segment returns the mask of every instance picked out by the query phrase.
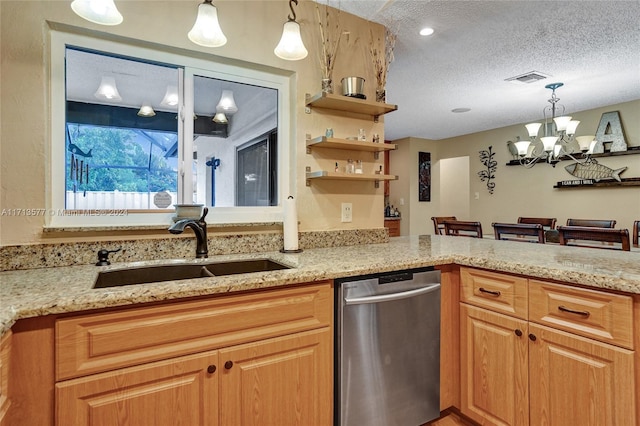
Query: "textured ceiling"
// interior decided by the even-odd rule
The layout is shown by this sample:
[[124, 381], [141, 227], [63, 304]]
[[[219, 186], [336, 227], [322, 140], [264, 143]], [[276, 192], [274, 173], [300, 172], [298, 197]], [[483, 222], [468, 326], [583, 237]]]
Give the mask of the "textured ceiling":
[[[410, 136], [431, 139], [441, 139], [540, 119], [551, 92], [543, 87], [548, 83], [561, 82], [565, 83], [557, 92], [568, 113], [640, 99], [640, 1], [515, 1], [341, 0], [327, 2], [331, 6], [386, 26], [396, 34], [395, 59], [390, 68], [387, 86], [387, 102], [397, 104], [400, 110], [385, 116], [385, 138], [393, 140]], [[504, 80], [534, 70], [550, 76], [546, 79], [528, 84], [509, 82]], [[419, 36], [418, 31], [425, 26], [434, 27], [435, 33], [428, 37]], [[471, 108], [467, 113], [451, 113], [453, 108]]]

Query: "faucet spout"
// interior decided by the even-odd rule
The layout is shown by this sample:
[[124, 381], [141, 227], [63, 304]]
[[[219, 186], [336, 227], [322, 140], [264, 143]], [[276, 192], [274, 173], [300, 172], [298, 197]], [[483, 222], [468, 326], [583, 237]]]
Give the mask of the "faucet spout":
[[184, 219], [176, 222], [168, 228], [168, 231], [173, 234], [181, 234], [185, 229], [187, 227], [191, 228], [196, 236], [197, 241], [196, 252], [196, 258], [208, 258], [207, 225], [205, 219], [209, 209], [205, 206], [202, 215], [199, 219]]

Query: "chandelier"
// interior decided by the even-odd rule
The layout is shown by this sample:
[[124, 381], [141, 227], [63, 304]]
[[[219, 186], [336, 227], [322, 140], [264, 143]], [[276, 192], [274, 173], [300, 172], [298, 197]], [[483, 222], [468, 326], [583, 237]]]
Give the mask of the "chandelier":
[[[538, 162], [542, 161], [546, 162], [554, 167], [561, 157], [565, 155], [574, 158], [570, 155], [575, 151], [573, 146], [574, 142], [573, 137], [580, 122], [564, 115], [565, 107], [557, 102], [561, 99], [556, 96], [556, 89], [563, 86], [562, 82], [547, 84], [545, 88], [552, 90], [551, 98], [547, 100], [551, 104], [543, 109], [544, 122], [525, 124], [530, 140], [521, 140], [517, 136], [517, 141], [513, 143], [517, 152], [519, 163], [527, 168], [531, 168]], [[539, 128], [543, 127], [544, 136], [538, 138]]]

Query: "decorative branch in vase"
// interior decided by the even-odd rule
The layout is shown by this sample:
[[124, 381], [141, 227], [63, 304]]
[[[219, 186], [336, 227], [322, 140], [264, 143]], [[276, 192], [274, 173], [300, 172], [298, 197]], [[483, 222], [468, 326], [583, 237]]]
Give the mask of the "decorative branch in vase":
[[370, 53], [374, 68], [376, 83], [376, 101], [381, 102], [386, 102], [386, 94], [385, 90], [387, 77], [390, 66], [394, 59], [394, 55], [393, 51], [395, 46], [396, 39], [396, 35], [392, 33], [389, 29], [385, 27], [384, 51], [378, 50], [381, 43], [379, 37], [376, 41], [371, 31], [371, 38]]
[[342, 31], [339, 24], [339, 19], [340, 9], [335, 14], [335, 25], [332, 25], [330, 19], [330, 9], [328, 5], [324, 5], [324, 18], [321, 14], [320, 7], [316, 2], [316, 13], [320, 30], [321, 48], [319, 52], [319, 60], [322, 79], [322, 92], [327, 93], [333, 93], [332, 77], [339, 44], [342, 36]]

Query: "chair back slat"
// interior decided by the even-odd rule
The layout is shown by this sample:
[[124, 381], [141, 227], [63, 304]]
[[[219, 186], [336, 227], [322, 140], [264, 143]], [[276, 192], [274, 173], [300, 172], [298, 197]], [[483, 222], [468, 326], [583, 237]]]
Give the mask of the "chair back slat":
[[445, 235], [459, 236], [463, 236], [479, 238], [483, 238], [481, 222], [466, 221], [448, 220], [444, 220], [444, 229]]
[[567, 221], [567, 226], [593, 227], [604, 228], [614, 228], [617, 220], [611, 220], [589, 219], [576, 219], [568, 218]]
[[556, 226], [556, 218], [547, 218], [525, 217], [519, 217], [517, 222], [520, 224], [538, 224], [542, 225], [546, 229], [553, 230]]
[[494, 229], [494, 235], [496, 240], [505, 240], [536, 243], [544, 244], [545, 241], [544, 226], [538, 223], [533, 224], [523, 223], [514, 224], [504, 223], [493, 223], [492, 225]]
[[633, 233], [632, 237], [633, 241], [633, 245], [636, 247], [639, 247], [640, 233], [640, 220], [635, 220], [633, 226]]
[[580, 246], [587, 247], [608, 249], [630, 251], [630, 241], [628, 229], [619, 229], [573, 226], [558, 226], [560, 244], [565, 245]]
[[436, 235], [444, 235], [444, 221], [447, 220], [457, 220], [456, 216], [444, 216], [442, 217], [431, 217], [432, 220], [434, 225], [434, 230]]

